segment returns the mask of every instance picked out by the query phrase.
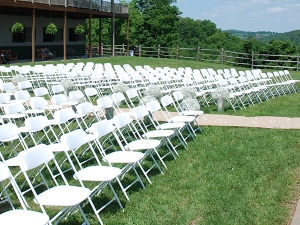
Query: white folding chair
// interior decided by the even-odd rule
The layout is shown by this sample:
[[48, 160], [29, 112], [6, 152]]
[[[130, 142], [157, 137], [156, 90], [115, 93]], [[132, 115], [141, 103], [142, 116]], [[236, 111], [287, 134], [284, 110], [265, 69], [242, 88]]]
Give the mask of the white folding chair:
[[151, 139], [158, 139], [160, 140], [162, 145], [167, 147], [168, 150], [166, 154], [161, 157], [163, 160], [166, 156], [171, 155], [176, 159], [176, 158], [172, 151], [174, 151], [177, 156], [178, 154], [176, 148], [178, 145], [174, 146], [172, 142], [171, 141], [172, 138], [177, 137], [180, 142], [180, 144], [183, 144], [180, 138], [177, 133], [173, 130], [168, 130], [148, 129], [149, 126], [154, 127], [154, 122], [152, 119], [147, 107], [143, 106], [139, 106], [137, 107], [131, 109], [131, 110], [134, 117], [138, 125], [139, 129], [142, 133], [142, 137], [144, 138]]
[[116, 128], [113, 124], [111, 120], [102, 120], [102, 121], [95, 123], [90, 127], [89, 132], [93, 134], [95, 138], [95, 143], [97, 144], [99, 151], [103, 158], [104, 162], [108, 163], [108, 165], [112, 166], [116, 164], [122, 165], [122, 178], [124, 179], [125, 175], [132, 169], [136, 175], [137, 178], [129, 183], [126, 187], [120, 186], [124, 194], [129, 202], [129, 198], [126, 192], [129, 188], [133, 186], [138, 181], [144, 189], [145, 187], [141, 178], [137, 171], [136, 166], [140, 168], [146, 178], [148, 177], [141, 164], [147, 154], [140, 152], [125, 151], [125, 149], [120, 149], [122, 150], [116, 149], [121, 146], [114, 143], [114, 139], [119, 143], [118, 137], [114, 135]]
[[[133, 121], [128, 113], [122, 113], [118, 114], [113, 117], [113, 122], [117, 129], [116, 135], [118, 135], [119, 141], [120, 146], [121, 144], [121, 148], [125, 149], [127, 151], [143, 151], [146, 155], [150, 156], [154, 163], [146, 172], [147, 175], [154, 167], [157, 167], [161, 173], [163, 173], [153, 154], [156, 154], [159, 159], [164, 166], [166, 167], [166, 166], [163, 160], [158, 152], [158, 148], [161, 144], [160, 140], [158, 140], [142, 139], [142, 138], [136, 128], [132, 124]], [[151, 182], [148, 176], [146, 177], [150, 183], [152, 183]]]
[[[103, 205], [97, 209], [92, 200], [90, 203], [100, 223], [102, 223], [99, 214], [102, 210], [115, 200], [117, 201], [121, 209], [123, 209], [121, 202], [117, 195], [115, 190], [112, 185], [112, 181], [117, 180], [119, 183], [118, 177], [123, 172], [120, 168], [109, 166], [103, 166], [100, 162], [92, 145], [92, 143], [95, 138], [93, 135], [85, 133], [84, 131], [79, 129], [63, 135], [60, 139], [61, 144], [63, 148], [68, 161], [74, 173], [74, 178], [77, 179], [82, 187], [86, 187], [85, 186], [84, 182], [97, 182], [97, 184], [93, 185], [92, 192], [90, 197], [93, 201], [93, 197], [99, 195], [108, 184], [114, 196], [113, 198]], [[84, 167], [85, 162], [89, 162], [89, 165]], [[94, 158], [95, 163], [90, 162]]]
[[[42, 144], [33, 147], [25, 151], [20, 152], [18, 156], [18, 160], [20, 165], [21, 170], [28, 184], [30, 189], [34, 196], [35, 203], [39, 205], [43, 213], [47, 214], [48, 206], [49, 206], [56, 211], [51, 218], [49, 222], [58, 224], [61, 220], [71, 213], [77, 208], [81, 214], [85, 223], [89, 225], [89, 223], [82, 209], [80, 204], [88, 199], [91, 193], [91, 191], [87, 188], [77, 186], [73, 186], [69, 185], [66, 179], [58, 165], [52, 152], [51, 147]], [[32, 179], [31, 175], [32, 170], [36, 170], [39, 169], [39, 173], [46, 173], [51, 175], [47, 177], [47, 185], [35, 187], [32, 183]], [[57, 180], [53, 177], [49, 165], [50, 161], [54, 163], [50, 165], [56, 168], [62, 179], [64, 184], [63, 185], [59, 185]]]
[[[6, 211], [0, 214], [0, 224], [21, 225], [19, 224], [26, 225], [44, 225], [49, 224], [49, 217], [47, 214], [39, 212], [28, 210], [27, 209], [20, 194], [20, 191], [7, 165], [0, 161], [0, 187], [2, 187], [2, 191], [0, 192], [0, 196], [1, 202], [8, 202], [12, 209], [13, 210]], [[14, 206], [10, 197], [10, 193], [8, 193], [12, 191], [15, 193], [22, 207], [21, 209], [18, 209]], [[10, 183], [7, 186], [7, 180]], [[7, 189], [11, 187], [11, 189]], [[1, 159], [1, 152], [0, 157]]]
[[[168, 122], [174, 122], [172, 123], [182, 122], [186, 123], [187, 127], [187, 128], [190, 132], [192, 138], [193, 136], [193, 139], [196, 135], [195, 133], [196, 129], [193, 128], [195, 120], [196, 120], [194, 116], [188, 116], [174, 115], [173, 117], [167, 107], [169, 106], [173, 106], [175, 109], [176, 107], [175, 103], [173, 99], [170, 95], [166, 95], [161, 98], [161, 103], [164, 109], [164, 111], [162, 111], [164, 116]], [[178, 114], [178, 112], [175, 113]], [[178, 111], [177, 109], [176, 111]]]

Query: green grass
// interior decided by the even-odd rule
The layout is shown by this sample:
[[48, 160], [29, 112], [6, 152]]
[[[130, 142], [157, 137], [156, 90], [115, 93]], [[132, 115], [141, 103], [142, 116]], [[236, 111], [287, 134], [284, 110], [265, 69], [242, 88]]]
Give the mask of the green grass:
[[[207, 225], [216, 224], [226, 225], [241, 224], [259, 224], [264, 225], [287, 224], [292, 215], [297, 199], [297, 194], [299, 190], [300, 160], [300, 130], [288, 130], [252, 128], [214, 127], [203, 127], [203, 133], [197, 135], [196, 139], [189, 141], [187, 149], [179, 150], [179, 157], [175, 160], [171, 158], [165, 162], [169, 168], [164, 170], [164, 175], [154, 172], [151, 177], [153, 184], [146, 184], [146, 189], [141, 189], [138, 185], [129, 191], [130, 202], [126, 201], [120, 190], [118, 193], [125, 209], [123, 213], [116, 204], [111, 205], [100, 214], [105, 224], [143, 225], [180, 224], [192, 225], [199, 224]], [[300, 117], [299, 103], [299, 92], [276, 98], [235, 112], [229, 108], [223, 114], [249, 116], [269, 116]], [[149, 65], [153, 67], [160, 66], [202, 68], [230, 68], [230, 66], [199, 62], [176, 60], [130, 57], [117, 57], [113, 58], [97, 58], [82, 60], [123, 65], [127, 63], [132, 66], [139, 65]], [[86, 212], [92, 225], [99, 224], [90, 209], [86, 208]], [[61, 224], [80, 224], [81, 220], [76, 215]], [[217, 113], [214, 106], [200, 108], [206, 113]], [[293, 79], [299, 79], [300, 75], [297, 71], [291, 71]], [[99, 201], [106, 196], [110, 196], [110, 191], [105, 191]], [[245, 68], [237, 68], [237, 70], [245, 70]]]

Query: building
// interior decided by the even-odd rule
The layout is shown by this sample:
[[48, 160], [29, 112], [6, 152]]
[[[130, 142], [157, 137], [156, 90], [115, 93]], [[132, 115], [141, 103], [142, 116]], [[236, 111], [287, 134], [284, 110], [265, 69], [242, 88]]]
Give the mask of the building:
[[[111, 36], [112, 55], [113, 53], [115, 36], [114, 18], [127, 18], [127, 25], [129, 16], [128, 11], [128, 6], [120, 3], [114, 3], [114, 0], [110, 2], [99, 0], [0, 0], [0, 49], [9, 49], [18, 54], [18, 59], [27, 59], [32, 58], [33, 63], [36, 59], [36, 50], [45, 46], [56, 53], [56, 56], [66, 58], [67, 49], [71, 48], [81, 53], [85, 53], [86, 48], [85, 35], [79, 35], [75, 33], [75, 28], [78, 24], [85, 25], [85, 21], [94, 18], [111, 18], [112, 38]], [[24, 26], [24, 32], [15, 34], [10, 32], [10, 27], [16, 22], [21, 22]], [[57, 26], [58, 32], [54, 35], [45, 34], [45, 29], [49, 23], [53, 23]], [[91, 35], [91, 28], [89, 32]]]

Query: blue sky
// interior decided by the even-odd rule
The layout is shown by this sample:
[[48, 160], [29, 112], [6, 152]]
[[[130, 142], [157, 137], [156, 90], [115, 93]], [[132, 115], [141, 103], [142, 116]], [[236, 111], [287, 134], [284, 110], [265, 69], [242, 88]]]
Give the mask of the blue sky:
[[176, 5], [182, 13], [181, 17], [189, 17], [193, 19], [198, 19], [202, 20], [207, 19], [215, 23], [217, 27], [223, 30], [232, 29], [247, 31], [261, 31], [284, 32], [300, 29], [300, 0], [177, 0]]
[[[284, 32], [300, 29], [300, 0], [177, 0], [176, 5], [182, 13], [181, 17], [189, 17], [196, 20], [197, 19], [202, 20], [207, 19], [215, 23], [217, 27], [223, 30], [233, 29], [247, 31], [261, 31]], [[119, 2], [118, 0], [114, 2]]]

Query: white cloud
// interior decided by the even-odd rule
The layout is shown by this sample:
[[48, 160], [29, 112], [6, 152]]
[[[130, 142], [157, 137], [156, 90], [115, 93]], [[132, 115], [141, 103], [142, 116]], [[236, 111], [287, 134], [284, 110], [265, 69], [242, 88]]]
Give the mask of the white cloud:
[[289, 9], [287, 8], [282, 7], [276, 6], [278, 7], [268, 8], [267, 11], [269, 13], [275, 13], [279, 12], [286, 11]]

